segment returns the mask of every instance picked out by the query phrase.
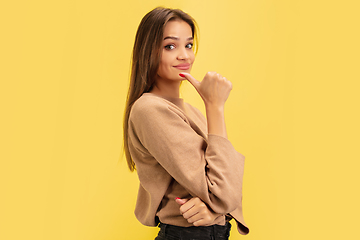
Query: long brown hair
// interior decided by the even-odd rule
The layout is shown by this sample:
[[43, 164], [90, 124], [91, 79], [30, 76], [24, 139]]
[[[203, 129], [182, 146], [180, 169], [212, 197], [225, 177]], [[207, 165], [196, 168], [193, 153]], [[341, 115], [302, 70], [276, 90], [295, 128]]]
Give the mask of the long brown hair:
[[128, 146], [128, 120], [132, 106], [137, 99], [140, 98], [143, 93], [151, 91], [152, 88], [155, 82], [155, 78], [159, 67], [160, 62], [164, 28], [167, 22], [178, 19], [184, 21], [189, 24], [192, 30], [192, 34], [194, 39], [194, 49], [196, 53], [197, 35], [197, 26], [195, 20], [190, 16], [179, 9], [174, 9], [158, 7], [146, 14], [139, 25], [136, 35], [133, 49], [131, 66], [130, 82], [125, 109], [123, 128], [123, 145], [125, 154], [130, 171], [134, 171], [136, 169], [135, 164], [131, 157]]

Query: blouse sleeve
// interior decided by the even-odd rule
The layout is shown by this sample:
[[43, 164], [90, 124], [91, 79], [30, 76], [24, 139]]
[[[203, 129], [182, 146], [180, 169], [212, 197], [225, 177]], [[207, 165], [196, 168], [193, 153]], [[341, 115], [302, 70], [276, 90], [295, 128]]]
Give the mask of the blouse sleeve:
[[[196, 196], [203, 200], [208, 206], [216, 212], [225, 214], [233, 211], [239, 206], [239, 202], [242, 197], [242, 183], [244, 164], [244, 156], [237, 152], [233, 147], [229, 140], [220, 136], [209, 134], [206, 142], [203, 137], [196, 133], [191, 127], [184, 113], [179, 109], [168, 104], [164, 103], [151, 104], [150, 100], [144, 104], [136, 106], [134, 104], [129, 120], [130, 138], [135, 138], [138, 143], [147, 150], [168, 173], [193, 196]], [[140, 146], [133, 146], [141, 151]]]

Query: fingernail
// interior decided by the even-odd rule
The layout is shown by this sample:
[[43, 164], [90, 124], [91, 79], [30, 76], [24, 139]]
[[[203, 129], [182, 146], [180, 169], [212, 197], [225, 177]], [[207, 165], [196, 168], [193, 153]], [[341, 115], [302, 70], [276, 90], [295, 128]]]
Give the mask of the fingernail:
[[176, 200], [181, 198], [178, 197], [175, 198]]
[[185, 77], [185, 75], [180, 73], [179, 76], [184, 77]]

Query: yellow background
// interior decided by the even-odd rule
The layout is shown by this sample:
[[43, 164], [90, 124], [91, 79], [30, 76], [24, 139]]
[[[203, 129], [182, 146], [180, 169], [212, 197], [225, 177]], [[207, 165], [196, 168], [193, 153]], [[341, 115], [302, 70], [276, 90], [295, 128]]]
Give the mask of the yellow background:
[[[359, 79], [360, 54], [359, 43], [359, 1], [350, 1], [226, 0], [138, 1], [93, 0], [21, 1], [3, 1], [0, 5], [0, 78], [1, 134], [0, 169], [0, 240], [82, 240], [153, 239], [158, 229], [139, 225], [133, 214], [138, 184], [137, 175], [128, 171], [121, 154], [123, 109], [127, 90], [130, 58], [136, 29], [142, 17], [156, 6], [181, 8], [196, 19], [200, 28], [200, 47], [192, 73], [199, 81], [207, 71], [217, 71], [233, 82], [234, 87], [226, 107], [226, 118], [229, 137], [236, 149], [246, 156], [246, 167], [244, 181], [244, 214], [251, 233], [243, 238], [233, 229], [230, 239], [264, 240], [331, 239], [359, 239], [359, 167]], [[183, 83], [182, 97], [203, 111], [201, 99], [188, 83]]]

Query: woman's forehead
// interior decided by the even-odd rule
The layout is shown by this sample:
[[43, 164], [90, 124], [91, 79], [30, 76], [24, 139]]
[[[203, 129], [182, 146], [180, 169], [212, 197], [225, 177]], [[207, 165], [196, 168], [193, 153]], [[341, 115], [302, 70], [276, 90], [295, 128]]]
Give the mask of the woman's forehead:
[[163, 33], [164, 38], [168, 37], [172, 37], [185, 38], [187, 39], [192, 37], [193, 34], [190, 25], [186, 22], [182, 20], [171, 20], [173, 21], [169, 21], [165, 26], [164, 31], [164, 35]]

